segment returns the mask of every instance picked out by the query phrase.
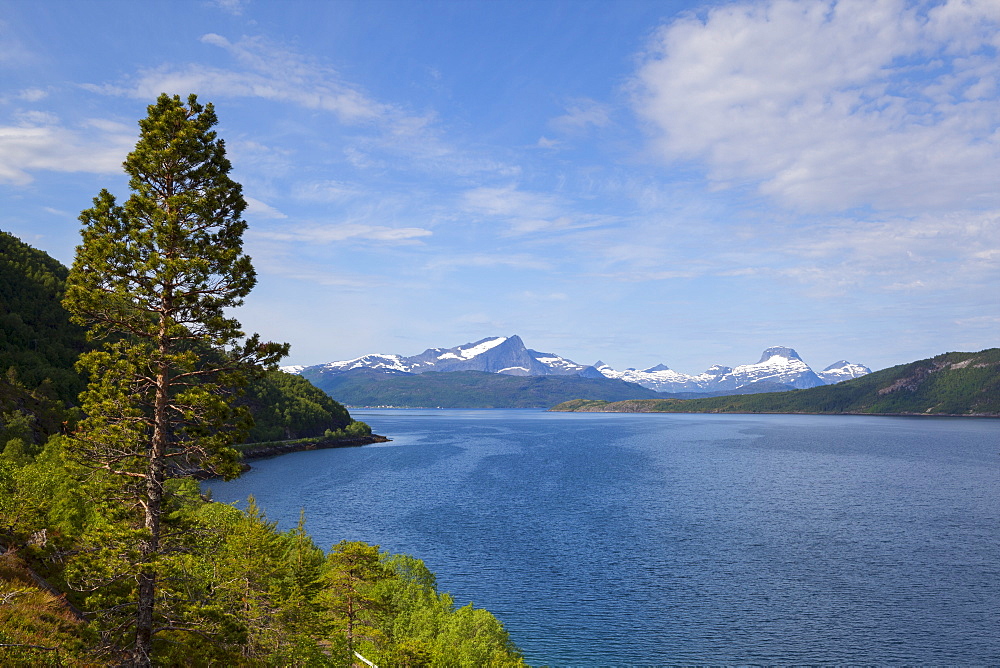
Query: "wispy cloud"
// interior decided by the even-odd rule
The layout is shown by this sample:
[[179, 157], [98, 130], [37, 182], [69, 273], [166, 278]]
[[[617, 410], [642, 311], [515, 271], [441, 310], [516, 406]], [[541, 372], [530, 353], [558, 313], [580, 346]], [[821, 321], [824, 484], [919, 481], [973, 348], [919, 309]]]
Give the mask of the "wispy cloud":
[[296, 184], [293, 189], [293, 196], [301, 201], [328, 203], [341, 202], [357, 198], [366, 192], [363, 188], [346, 182], [333, 180], [322, 180], [320, 181], [309, 181]]
[[142, 72], [132, 79], [121, 84], [85, 85], [90, 90], [102, 93], [124, 95], [146, 100], [153, 99], [161, 93], [185, 95], [193, 91], [207, 97], [249, 97], [286, 102], [335, 114], [342, 123], [355, 124], [374, 120], [390, 114], [392, 107], [378, 103], [359, 89], [344, 82], [333, 69], [259, 37], [245, 37], [234, 43], [221, 36], [210, 33], [202, 37], [202, 42], [225, 49], [241, 65], [241, 69], [228, 69], [199, 64], [191, 64], [184, 66], [168, 65]]
[[1000, 200], [994, 177], [1000, 170], [1000, 108], [996, 98], [1000, 67], [995, 51], [1000, 44], [1000, 6], [995, 1], [952, 0], [934, 7], [897, 0], [770, 0], [722, 5], [675, 21], [659, 31], [634, 82], [635, 108], [655, 131], [657, 153], [671, 161], [693, 159], [703, 162], [716, 184], [755, 183], [761, 192], [788, 206], [815, 211], [846, 210], [858, 206], [897, 209], [978, 205], [995, 206]]
[[120, 83], [84, 85], [86, 89], [103, 94], [122, 95], [144, 100], [153, 99], [161, 93], [184, 95], [194, 91], [205, 99], [236, 98], [256, 98], [332, 114], [343, 125], [356, 131], [341, 150], [343, 157], [357, 169], [383, 169], [404, 160], [407, 170], [436, 174], [447, 173], [462, 175], [489, 173], [512, 175], [518, 171], [516, 166], [457, 148], [445, 140], [434, 113], [414, 113], [400, 105], [379, 101], [366, 92], [363, 87], [345, 80], [338, 71], [321, 60], [309, 57], [261, 36], [245, 36], [235, 42], [213, 32], [201, 37], [202, 42], [223, 49], [236, 61], [230, 68], [196, 63], [183, 65], [171, 64], [144, 70]]
[[35, 61], [37, 56], [25, 46], [19, 35], [15, 33], [13, 26], [7, 21], [0, 19], [0, 67], [18, 67]]
[[25, 185], [33, 181], [32, 171], [39, 170], [106, 174], [120, 172], [123, 159], [134, 146], [136, 133], [118, 124], [95, 121], [76, 128], [63, 127], [52, 114], [27, 114], [23, 124], [0, 127], [0, 181], [17, 185]]
[[480, 253], [478, 254], [446, 255], [439, 256], [426, 264], [428, 270], [449, 270], [461, 268], [496, 268], [501, 267], [532, 270], [547, 270], [552, 268], [552, 262], [530, 255], [522, 253], [515, 253], [507, 254], [503, 253], [491, 254]]
[[234, 16], [242, 16], [245, 8], [249, 4], [248, 0], [211, 0], [211, 4], [228, 13]]
[[433, 235], [430, 230], [413, 227], [398, 228], [383, 226], [346, 223], [329, 225], [301, 225], [278, 230], [253, 230], [252, 234], [259, 238], [277, 241], [302, 242], [313, 244], [327, 244], [351, 240], [383, 242], [396, 244], [407, 243], [419, 243], [419, 239]]
[[470, 215], [505, 220], [508, 235], [516, 235], [584, 229], [611, 223], [610, 217], [579, 213], [570, 201], [555, 195], [523, 191], [512, 184], [500, 187], [488, 186], [471, 189], [461, 194], [459, 206]]
[[567, 106], [566, 113], [551, 120], [550, 125], [558, 131], [566, 133], [578, 133], [593, 127], [605, 127], [611, 123], [610, 108], [607, 104], [597, 102], [591, 99], [577, 99]]
[[286, 219], [288, 216], [275, 208], [257, 199], [250, 197], [244, 197], [247, 203], [246, 216], [268, 219]]

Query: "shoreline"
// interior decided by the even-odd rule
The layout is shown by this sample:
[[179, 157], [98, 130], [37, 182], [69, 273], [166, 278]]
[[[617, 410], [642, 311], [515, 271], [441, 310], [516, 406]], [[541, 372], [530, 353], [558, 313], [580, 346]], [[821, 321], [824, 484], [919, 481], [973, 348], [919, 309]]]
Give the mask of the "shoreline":
[[592, 409], [584, 407], [577, 409], [547, 409], [547, 412], [578, 413], [608, 413], [631, 414], [672, 414], [695, 415], [798, 415], [821, 416], [896, 417], [943, 418], [969, 418], [996, 419], [1000, 418], [1000, 414], [992, 413], [971, 413], [961, 414], [939, 413], [878, 413], [856, 412], [818, 412], [796, 411], [731, 411], [709, 410], [701, 411], [610, 409], [596, 408]]
[[308, 439], [284, 442], [274, 442], [258, 444], [247, 444], [239, 449], [244, 462], [252, 460], [268, 458], [296, 452], [347, 447], [358, 447], [371, 444], [392, 442], [389, 438], [375, 434], [351, 437], [337, 439], [313, 441]]
[[[256, 444], [242, 444], [236, 448], [241, 454], [243, 474], [252, 468], [247, 462], [253, 460], [266, 459], [296, 452], [336, 448], [359, 447], [370, 444], [391, 442], [392, 439], [381, 435], [373, 434], [362, 436], [357, 436], [326, 440], [322, 439], [304, 439], [281, 442], [271, 442]], [[185, 472], [197, 480], [202, 481], [218, 478], [220, 476], [202, 469]]]

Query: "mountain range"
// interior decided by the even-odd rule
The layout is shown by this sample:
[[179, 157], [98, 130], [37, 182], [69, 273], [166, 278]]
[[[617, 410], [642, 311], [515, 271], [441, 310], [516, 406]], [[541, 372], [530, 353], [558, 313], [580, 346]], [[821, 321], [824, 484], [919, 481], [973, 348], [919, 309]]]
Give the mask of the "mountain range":
[[799, 391], [679, 400], [676, 395], [653, 399], [636, 399], [613, 402], [578, 398], [556, 406], [551, 410], [581, 412], [671, 412], [694, 413], [782, 413], [971, 416], [1000, 417], [1000, 349], [993, 348], [977, 352], [953, 352], [881, 370], [846, 382], [820, 386]]
[[[302, 375], [340, 400], [353, 405], [371, 405], [370, 401], [359, 401], [387, 395], [384, 387], [376, 393], [371, 386], [375, 383], [390, 383], [395, 389], [388, 394], [398, 397], [404, 386], [411, 390], [421, 384], [419, 380], [403, 378], [431, 373], [475, 372], [505, 376], [578, 378], [596, 381], [590, 384], [598, 394], [612, 389], [617, 394], [631, 386], [635, 398], [641, 398], [641, 389], [686, 396], [709, 396], [802, 389], [829, 384], [872, 373], [866, 366], [841, 360], [816, 373], [791, 347], [773, 347], [765, 350], [757, 363], [733, 367], [716, 365], [701, 374], [694, 376], [677, 372], [662, 364], [644, 370], [630, 369], [619, 371], [599, 361], [592, 365], [583, 365], [556, 354], [528, 349], [518, 335], [504, 337], [492, 337], [450, 348], [431, 348], [414, 356], [374, 353], [353, 359], [317, 365], [284, 367], [285, 371]], [[435, 377], [433, 385], [439, 389], [446, 381]], [[563, 386], [551, 381], [546, 387], [554, 388]], [[483, 385], [491, 381], [481, 378], [477, 383]], [[507, 382], [502, 385], [513, 388], [516, 384]], [[424, 400], [431, 401], [432, 397], [424, 395]], [[571, 386], [579, 389], [579, 382]]]

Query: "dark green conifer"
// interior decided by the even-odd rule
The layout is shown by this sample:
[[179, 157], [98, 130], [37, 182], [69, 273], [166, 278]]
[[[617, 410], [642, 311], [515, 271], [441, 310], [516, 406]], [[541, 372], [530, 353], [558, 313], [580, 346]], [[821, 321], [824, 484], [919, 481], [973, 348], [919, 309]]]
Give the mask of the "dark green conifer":
[[124, 163], [131, 194], [123, 206], [105, 189], [81, 215], [83, 240], [67, 280], [65, 307], [103, 348], [83, 354], [78, 367], [89, 374], [89, 385], [80, 397], [86, 416], [73, 438], [76, 459], [119, 480], [124, 506], [134, 509], [135, 525], [140, 531], [134, 607], [134, 642], [127, 659], [132, 665], [149, 665], [157, 624], [154, 614], [157, 585], [157, 557], [165, 550], [161, 530], [165, 480], [203, 467], [230, 477], [238, 473], [237, 455], [230, 446], [245, 435], [249, 421], [245, 410], [234, 407], [228, 396], [263, 366], [271, 366], [287, 352], [287, 344], [262, 343], [256, 335], [247, 338], [227, 310], [240, 305], [256, 283], [255, 272], [242, 247], [244, 201], [240, 185], [232, 180], [223, 142], [211, 128], [218, 122], [212, 105], [163, 95], [148, 110], [148, 116], [140, 122], [140, 139]]

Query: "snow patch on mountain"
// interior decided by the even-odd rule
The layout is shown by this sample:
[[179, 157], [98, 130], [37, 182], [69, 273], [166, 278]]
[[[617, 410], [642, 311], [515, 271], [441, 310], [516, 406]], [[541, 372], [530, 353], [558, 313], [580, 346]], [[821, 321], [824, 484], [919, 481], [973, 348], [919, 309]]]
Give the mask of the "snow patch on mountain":
[[691, 391], [691, 376], [674, 371], [665, 365], [660, 364], [643, 371], [630, 368], [623, 371], [618, 371], [599, 361], [594, 366], [603, 376], [639, 384], [655, 391], [673, 393]]
[[319, 366], [328, 371], [341, 372], [361, 368], [402, 371], [408, 371], [402, 358], [397, 355], [377, 354], [370, 354], [350, 360], [334, 362]]
[[458, 349], [461, 357], [465, 359], [471, 359], [494, 348], [508, 340], [508, 337], [496, 337], [498, 338], [484, 340], [468, 348], [459, 347]]

